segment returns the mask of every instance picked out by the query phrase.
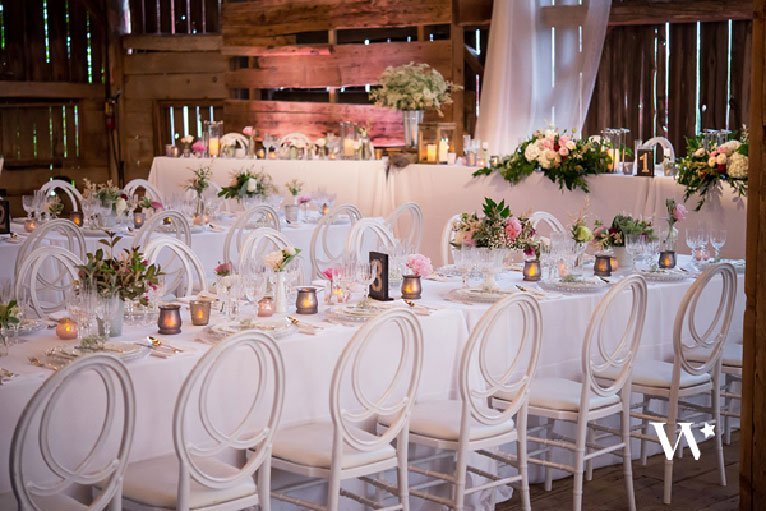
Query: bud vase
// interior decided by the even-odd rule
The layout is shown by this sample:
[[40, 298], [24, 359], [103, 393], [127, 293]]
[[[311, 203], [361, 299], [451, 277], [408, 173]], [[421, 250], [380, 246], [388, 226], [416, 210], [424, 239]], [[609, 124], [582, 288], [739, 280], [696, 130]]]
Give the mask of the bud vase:
[[402, 111], [403, 117], [403, 125], [404, 131], [405, 147], [409, 149], [416, 149], [418, 144], [419, 124], [423, 121], [424, 111], [420, 110], [407, 110]]
[[279, 272], [275, 272], [273, 285], [274, 305], [274, 312], [278, 314], [285, 314], [288, 312], [287, 307], [287, 276], [285, 271], [281, 271]]

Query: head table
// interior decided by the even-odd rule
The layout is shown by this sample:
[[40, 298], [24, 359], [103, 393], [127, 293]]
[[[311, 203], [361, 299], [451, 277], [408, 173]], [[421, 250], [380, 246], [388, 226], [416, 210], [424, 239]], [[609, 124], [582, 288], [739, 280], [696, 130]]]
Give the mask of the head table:
[[[184, 311], [182, 334], [159, 337], [184, 351], [165, 359], [149, 356], [126, 362], [136, 389], [137, 412], [135, 438], [130, 456], [133, 461], [173, 452], [171, 423], [176, 396], [187, 374], [210, 346], [201, 341], [203, 327], [192, 327], [188, 321], [188, 311]], [[355, 325], [330, 323], [325, 316], [326, 306], [321, 305], [319, 315], [299, 317], [302, 321], [323, 327], [312, 336], [299, 331], [277, 341], [282, 351], [286, 368], [286, 389], [281, 427], [309, 420], [329, 418], [328, 397], [333, 368], [342, 350], [356, 330]], [[455, 399], [461, 351], [467, 340], [470, 329], [489, 305], [449, 301], [447, 294], [461, 285], [458, 279], [425, 280], [423, 299], [418, 301], [417, 316], [423, 330], [425, 344], [423, 372], [416, 399]], [[594, 307], [603, 294], [561, 295], [539, 294], [543, 320], [542, 346], [537, 375], [577, 378], [580, 373], [582, 340]], [[15, 425], [24, 406], [51, 371], [31, 365], [27, 357], [39, 356], [51, 347], [62, 344], [50, 330], [43, 330], [10, 347], [10, 355], [0, 358], [0, 366], [19, 375], [0, 388], [0, 492], [9, 491], [9, 450]], [[638, 359], [672, 359], [672, 328], [678, 304], [693, 280], [675, 283], [649, 283], [647, 316]], [[93, 431], [93, 421], [100, 421], [102, 395], [86, 385], [72, 389], [59, 404], [53, 419], [61, 433], [53, 436], [60, 442], [53, 447], [63, 460], [84, 448], [77, 441]], [[234, 382], [221, 397], [221, 420], [227, 419], [227, 400], [246, 400], [248, 367], [243, 365], [230, 375]], [[741, 320], [744, 307], [743, 279], [740, 275], [733, 323], [728, 342], [735, 342], [741, 334]], [[124, 335], [116, 341], [128, 343], [145, 341], [146, 335], [157, 335], [155, 326], [125, 326]], [[719, 301], [711, 295], [703, 295], [698, 314], [709, 314]], [[522, 284], [520, 272], [508, 272], [499, 281], [504, 288]], [[472, 509], [493, 509], [490, 496], [484, 494], [472, 502]], [[362, 374], [373, 383], [384, 377], [371, 367]], [[379, 347], [383, 356], [396, 349], [394, 345], [382, 343]], [[620, 328], [624, 319], [616, 314], [610, 327]], [[32, 473], [43, 470], [32, 460], [27, 460]], [[401, 300], [395, 299], [394, 306], [407, 307]], [[276, 473], [275, 485], [281, 480]], [[275, 503], [275, 509], [284, 509]]]

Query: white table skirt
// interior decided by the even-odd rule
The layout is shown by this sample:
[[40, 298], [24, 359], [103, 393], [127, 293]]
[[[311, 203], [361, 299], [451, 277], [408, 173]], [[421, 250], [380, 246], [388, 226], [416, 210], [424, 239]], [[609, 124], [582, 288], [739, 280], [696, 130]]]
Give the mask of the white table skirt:
[[287, 195], [284, 183], [295, 178], [304, 183], [303, 193], [312, 193], [320, 191], [337, 194], [336, 204], [351, 202], [357, 205], [366, 216], [380, 216], [389, 212], [394, 206], [386, 177], [386, 160], [364, 161], [341, 161], [259, 160], [224, 158], [177, 158], [155, 157], [148, 179], [165, 197], [182, 192], [181, 186], [190, 179], [192, 170], [208, 164], [212, 171], [212, 181], [222, 186], [229, 186], [234, 173], [244, 169], [263, 171], [270, 175], [280, 194]]

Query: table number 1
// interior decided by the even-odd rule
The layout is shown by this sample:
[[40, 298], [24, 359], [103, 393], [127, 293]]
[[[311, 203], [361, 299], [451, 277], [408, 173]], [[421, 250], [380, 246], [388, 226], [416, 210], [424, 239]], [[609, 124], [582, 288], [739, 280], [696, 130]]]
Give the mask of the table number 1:
[[645, 177], [654, 177], [654, 156], [653, 149], [642, 149], [644, 148], [636, 150], [637, 175]]

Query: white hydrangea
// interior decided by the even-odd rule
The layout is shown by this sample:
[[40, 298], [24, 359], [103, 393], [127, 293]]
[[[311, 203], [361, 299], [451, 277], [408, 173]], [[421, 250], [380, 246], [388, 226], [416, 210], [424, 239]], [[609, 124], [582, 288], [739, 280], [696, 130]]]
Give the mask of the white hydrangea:
[[748, 157], [736, 152], [729, 157], [729, 164], [727, 170], [730, 177], [737, 179], [743, 179], [747, 178], [749, 161]]

